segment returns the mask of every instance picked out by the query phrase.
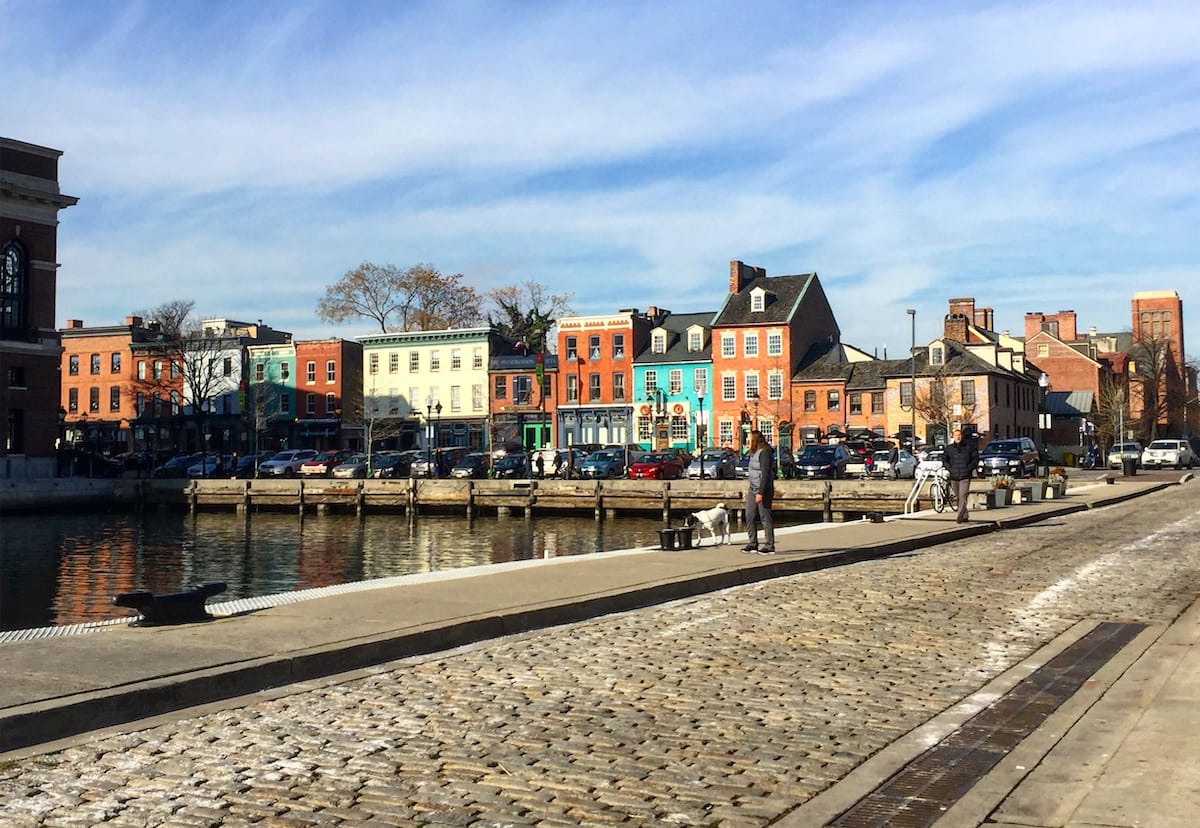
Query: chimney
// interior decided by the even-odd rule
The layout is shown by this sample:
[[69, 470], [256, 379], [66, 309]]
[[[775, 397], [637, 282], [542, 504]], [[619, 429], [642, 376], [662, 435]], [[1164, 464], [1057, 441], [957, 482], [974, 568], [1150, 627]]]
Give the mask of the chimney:
[[994, 310], [990, 307], [976, 310], [973, 317], [975, 326], [984, 330], [993, 330]]
[[143, 318], [139, 316], [131, 316], [133, 315], [125, 317], [125, 325], [131, 327], [141, 327], [143, 324]]
[[67, 322], [67, 329], [81, 329], [85, 326], [83, 320], [75, 319], [68, 319]]
[[1044, 329], [1045, 315], [1040, 312], [1025, 313], [1024, 335], [1027, 340]]
[[967, 343], [967, 330], [969, 323], [969, 317], [961, 313], [951, 313], [946, 315], [944, 325], [944, 339], [962, 343]]
[[1078, 339], [1077, 324], [1077, 316], [1075, 310], [1062, 310], [1057, 313], [1059, 324], [1059, 338], [1064, 342], [1072, 342]]
[[766, 277], [765, 268], [749, 266], [738, 260], [730, 260], [730, 293], [739, 293], [756, 277]]

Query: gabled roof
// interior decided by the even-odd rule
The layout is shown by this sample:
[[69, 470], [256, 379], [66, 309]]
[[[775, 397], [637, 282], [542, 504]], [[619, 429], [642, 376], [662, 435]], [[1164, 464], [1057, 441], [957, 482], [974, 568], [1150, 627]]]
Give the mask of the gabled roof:
[[793, 377], [793, 382], [825, 382], [845, 380], [847, 390], [860, 390], [884, 388], [888, 379], [910, 377], [914, 371], [919, 378], [938, 372], [952, 376], [974, 376], [984, 374], [1001, 374], [1007, 376], [1023, 376], [1032, 382], [1032, 378], [990, 363], [969, 351], [965, 346], [953, 340], [941, 340], [946, 350], [945, 363], [939, 366], [929, 365], [929, 347], [917, 347], [914, 360], [909, 358], [847, 362], [840, 343], [817, 343], [810, 348], [801, 363], [801, 367]]
[[[657, 326], [651, 329], [643, 347], [634, 357], [635, 364], [654, 364], [711, 361], [712, 348], [710, 324], [714, 317], [712, 311], [686, 314], [670, 314]], [[687, 347], [687, 330], [698, 324], [704, 329], [702, 348], [698, 351], [689, 351]], [[667, 334], [666, 349], [664, 353], [652, 353], [653, 333], [662, 328]]]
[[[817, 279], [817, 273], [796, 275], [776, 276], [759, 276], [748, 282], [739, 293], [729, 293], [723, 306], [712, 319], [712, 326], [780, 324], [790, 321], [810, 287]], [[751, 310], [751, 294], [755, 288], [763, 288], [767, 293], [764, 311], [755, 312]]]
[[1093, 409], [1094, 399], [1094, 392], [1090, 390], [1049, 392], [1045, 396], [1045, 408], [1051, 415], [1065, 417], [1084, 417], [1090, 415]]

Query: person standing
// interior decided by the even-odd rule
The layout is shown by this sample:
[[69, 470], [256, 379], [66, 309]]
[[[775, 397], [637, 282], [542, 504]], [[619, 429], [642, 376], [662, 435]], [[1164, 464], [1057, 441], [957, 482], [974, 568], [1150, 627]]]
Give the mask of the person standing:
[[[747, 528], [747, 544], [742, 550], [747, 553], [774, 554], [774, 531], [771, 510], [776, 472], [774, 452], [760, 430], [752, 430], [750, 434], [749, 448], [748, 485], [745, 507], [745, 517]], [[758, 526], [760, 522], [765, 535], [765, 544], [760, 548], [758, 544]]]
[[979, 454], [976, 440], [964, 441], [962, 429], [954, 429], [952, 441], [945, 450], [945, 464], [949, 473], [949, 477], [958, 506], [957, 523], [964, 523], [968, 521], [967, 511], [970, 482], [979, 462]]

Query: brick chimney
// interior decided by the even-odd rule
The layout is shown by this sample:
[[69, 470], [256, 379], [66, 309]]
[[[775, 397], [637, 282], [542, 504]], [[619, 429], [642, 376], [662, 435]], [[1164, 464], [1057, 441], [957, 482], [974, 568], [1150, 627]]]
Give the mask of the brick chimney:
[[75, 319], [68, 319], [67, 322], [67, 329], [81, 329], [85, 326], [83, 320]]
[[141, 327], [143, 324], [143, 318], [139, 316], [127, 316], [125, 319], [125, 325], [131, 327]]
[[740, 293], [755, 277], [766, 277], [766, 269], [759, 267], [751, 267], [738, 260], [730, 260], [730, 293]]
[[1060, 310], [1057, 315], [1059, 324], [1059, 338], [1064, 342], [1072, 342], [1078, 339], [1077, 322], [1077, 313], [1073, 310]]
[[1043, 330], [1046, 317], [1043, 313], [1038, 312], [1025, 313], [1024, 337], [1028, 339]]
[[990, 307], [980, 309], [976, 309], [974, 313], [974, 326], [985, 330], [993, 330], [993, 322], [994, 310]]
[[944, 323], [944, 338], [955, 342], [964, 343], [967, 341], [967, 329], [969, 324], [969, 320], [967, 316], [961, 313], [951, 313], [946, 315]]

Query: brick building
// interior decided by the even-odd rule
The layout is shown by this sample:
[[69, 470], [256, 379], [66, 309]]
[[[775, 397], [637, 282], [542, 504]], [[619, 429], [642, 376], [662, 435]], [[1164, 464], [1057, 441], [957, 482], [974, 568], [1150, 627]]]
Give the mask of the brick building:
[[57, 232], [59, 211], [76, 204], [79, 199], [60, 193], [58, 178], [58, 150], [0, 137], [0, 422], [4, 430], [0, 445], [0, 477], [50, 476], [54, 474], [56, 446], [64, 431], [60, 422], [59, 337], [55, 328], [56, 304]]

